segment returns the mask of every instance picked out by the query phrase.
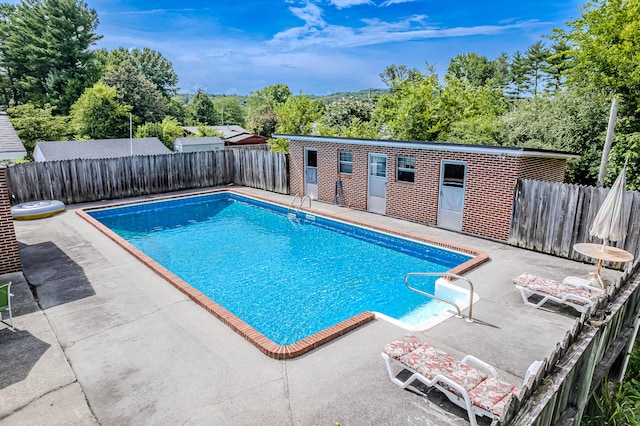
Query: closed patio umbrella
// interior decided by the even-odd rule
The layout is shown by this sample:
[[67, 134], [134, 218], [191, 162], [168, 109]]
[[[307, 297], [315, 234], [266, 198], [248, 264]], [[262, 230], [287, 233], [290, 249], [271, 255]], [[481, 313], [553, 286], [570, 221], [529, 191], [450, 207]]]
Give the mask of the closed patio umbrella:
[[602, 239], [603, 243], [602, 249], [604, 249], [608, 241], [618, 241], [623, 240], [626, 235], [626, 224], [623, 223], [625, 207], [626, 177], [626, 162], [624, 167], [614, 183], [597, 213], [593, 223], [589, 231], [590, 235]]

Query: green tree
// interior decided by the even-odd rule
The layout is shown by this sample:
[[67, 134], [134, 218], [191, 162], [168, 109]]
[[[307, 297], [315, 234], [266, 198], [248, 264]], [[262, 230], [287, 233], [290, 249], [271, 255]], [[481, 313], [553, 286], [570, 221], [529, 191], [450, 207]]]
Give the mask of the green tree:
[[261, 114], [253, 117], [250, 121], [248, 125], [250, 131], [255, 134], [267, 137], [271, 137], [271, 136], [275, 131], [278, 123], [278, 119], [276, 114], [273, 110], [268, 110]]
[[27, 151], [27, 159], [33, 159], [33, 151], [37, 142], [46, 141], [58, 141], [70, 139], [68, 117], [64, 116], [55, 116], [53, 113], [54, 108], [49, 105], [39, 108], [30, 103], [26, 103], [7, 110], [10, 120], [20, 139], [24, 145]]
[[93, 84], [98, 78], [92, 51], [88, 48], [102, 37], [95, 34], [98, 23], [97, 12], [88, 8], [85, 2], [77, 0], [23, 0], [14, 10], [5, 16], [6, 20], [0, 28], [3, 48], [0, 65], [3, 72], [4, 84], [8, 85], [12, 94], [11, 102], [18, 104], [29, 101], [40, 106], [48, 103], [57, 106], [58, 112], [64, 114], [85, 89]]
[[129, 49], [121, 48], [109, 51], [103, 49], [97, 52], [105, 68], [118, 68], [122, 62], [129, 62], [145, 77], [151, 82], [155, 84], [162, 95], [166, 98], [170, 98], [176, 95], [178, 78], [174, 70], [171, 62], [164, 57], [161, 53], [148, 48], [140, 49]]
[[237, 96], [218, 96], [213, 99], [214, 106], [216, 111], [219, 112], [220, 119], [217, 123], [221, 125], [230, 124], [244, 126], [245, 120], [245, 112]]
[[526, 56], [523, 56], [521, 52], [517, 51], [512, 56], [510, 71], [510, 84], [507, 91], [511, 98], [516, 99], [522, 98], [528, 91], [528, 84], [529, 80], [528, 75], [528, 62]]
[[569, 183], [596, 184], [600, 159], [600, 151], [603, 144], [607, 126], [609, 102], [601, 92], [582, 90], [574, 87], [549, 95], [542, 95], [535, 98], [519, 100], [514, 109], [503, 116], [504, 127], [502, 145], [555, 150], [580, 154], [580, 158], [569, 162], [566, 179]]
[[529, 90], [535, 97], [540, 91], [541, 87], [543, 87], [547, 76], [546, 71], [549, 66], [547, 60], [551, 54], [542, 41], [538, 41], [529, 47], [526, 53], [525, 70], [525, 74], [528, 78], [528, 84]]
[[475, 53], [458, 54], [450, 60], [450, 63], [445, 76], [454, 77], [461, 80], [463, 78], [469, 81], [475, 87], [486, 85], [494, 75], [494, 68], [491, 61], [487, 57], [479, 55]]
[[640, 19], [640, 0], [604, 0], [600, 1], [588, 1], [582, 9], [581, 16], [567, 23], [567, 30], [556, 30], [553, 39], [567, 42], [571, 49], [572, 69], [567, 75], [570, 83], [586, 86], [616, 94], [620, 97], [620, 106], [619, 113], [621, 117], [629, 117], [629, 132], [640, 131], [640, 57]]
[[277, 118], [274, 112], [276, 108], [284, 103], [292, 94], [288, 86], [280, 83], [275, 85], [267, 86], [262, 89], [250, 93], [246, 100], [246, 121], [248, 125], [248, 130], [256, 134], [270, 137], [275, 130], [277, 123], [272, 123], [273, 117]]
[[550, 55], [547, 59], [548, 64], [545, 70], [549, 75], [549, 78], [547, 84], [547, 88], [553, 92], [559, 91], [566, 80], [567, 74], [572, 66], [570, 58], [571, 51], [569, 46], [566, 41], [560, 40], [552, 44], [550, 51]]
[[436, 127], [438, 112], [437, 99], [441, 91], [441, 87], [436, 75], [432, 73], [428, 74], [418, 73], [398, 84], [391, 93], [380, 97], [375, 108], [373, 116], [374, 122], [383, 124], [388, 128], [389, 136], [394, 139], [432, 141], [437, 138], [439, 131]]
[[128, 105], [119, 102], [117, 93], [115, 88], [108, 86], [103, 83], [98, 82], [91, 88], [87, 89], [71, 107], [70, 120], [71, 127], [76, 139], [107, 139], [128, 137], [129, 133], [129, 114], [132, 108]]
[[185, 130], [181, 127], [179, 122], [174, 117], [165, 117], [162, 122], [150, 123], [146, 123], [143, 125], [137, 127], [135, 134], [135, 138], [152, 137], [156, 137], [162, 141], [165, 146], [172, 150], [175, 139], [185, 136]]
[[368, 99], [362, 99], [351, 96], [345, 97], [333, 102], [327, 106], [321, 118], [322, 123], [338, 129], [349, 128], [354, 121], [367, 122], [371, 120], [373, 111], [375, 107], [375, 101]]
[[118, 94], [118, 100], [122, 103], [127, 104], [132, 106], [132, 113], [144, 122], [158, 122], [162, 120], [166, 114], [167, 108], [167, 101], [154, 83], [150, 81], [142, 74], [138, 70], [131, 62], [125, 60], [116, 67], [111, 67], [106, 71], [101, 80], [104, 83], [115, 88]]
[[188, 125], [196, 125], [200, 124], [213, 125], [219, 120], [216, 120], [217, 115], [214, 104], [209, 95], [200, 89], [199, 89], [193, 98], [192, 97], [185, 108], [186, 116], [186, 121]]
[[302, 95], [289, 97], [284, 103], [275, 108], [275, 112], [278, 118], [278, 125], [276, 129], [277, 133], [294, 134], [310, 134], [312, 125], [322, 114], [324, 109], [324, 105], [322, 101], [309, 99], [308, 95]]

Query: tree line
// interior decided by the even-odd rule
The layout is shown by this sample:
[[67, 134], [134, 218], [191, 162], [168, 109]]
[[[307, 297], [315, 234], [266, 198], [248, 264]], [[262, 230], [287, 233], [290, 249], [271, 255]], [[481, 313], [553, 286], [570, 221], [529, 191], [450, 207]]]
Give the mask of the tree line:
[[[178, 78], [171, 63], [159, 52], [149, 49], [92, 49], [101, 36], [97, 34], [98, 16], [85, 2], [77, 0], [24, 0], [16, 5], [0, 3], [0, 98], [30, 155], [37, 141], [50, 140], [123, 138], [129, 136], [129, 117], [133, 122], [136, 137], [157, 136], [170, 148], [174, 138], [186, 136], [182, 126], [197, 126], [202, 137], [212, 135], [205, 125], [238, 124], [255, 133], [269, 137], [274, 133], [300, 134], [510, 146], [567, 151], [582, 155], [568, 165], [567, 182], [593, 185], [596, 181], [612, 97], [618, 97], [620, 106], [607, 182], [614, 178], [625, 159], [629, 159], [628, 184], [630, 189], [640, 188], [640, 173], [634, 165], [640, 153], [639, 104], [640, 73], [638, 13], [640, 0], [589, 1], [581, 10], [581, 15], [523, 51], [490, 58], [470, 52], [452, 58], [444, 76], [438, 76], [426, 60], [423, 70], [392, 64], [379, 74], [387, 89], [364, 90], [356, 94], [320, 98], [304, 94], [293, 95], [286, 84], [275, 84], [252, 92], [247, 96], [212, 96], [200, 90], [193, 95], [178, 94]], [[272, 140], [273, 150], [287, 150], [286, 141]]]

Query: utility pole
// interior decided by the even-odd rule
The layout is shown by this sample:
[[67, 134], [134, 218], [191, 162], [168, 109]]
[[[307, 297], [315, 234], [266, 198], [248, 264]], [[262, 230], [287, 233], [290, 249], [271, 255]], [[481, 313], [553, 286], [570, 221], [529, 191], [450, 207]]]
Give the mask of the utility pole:
[[603, 149], [597, 184], [598, 187], [602, 187], [604, 184], [604, 178], [606, 173], [606, 169], [609, 155], [611, 148], [612, 142], [612, 138], [616, 119], [617, 111], [617, 107], [618, 101], [615, 96], [612, 101], [608, 126], [605, 142]]

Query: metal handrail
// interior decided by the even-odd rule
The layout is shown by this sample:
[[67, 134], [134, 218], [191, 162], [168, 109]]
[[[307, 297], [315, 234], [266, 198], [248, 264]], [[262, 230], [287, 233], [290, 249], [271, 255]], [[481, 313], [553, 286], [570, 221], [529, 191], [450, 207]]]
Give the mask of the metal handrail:
[[456, 303], [453, 302], [423, 291], [410, 286], [408, 282], [410, 276], [448, 276], [457, 279], [461, 279], [465, 281], [469, 284], [470, 290], [469, 310], [469, 314], [466, 320], [468, 322], [473, 322], [472, 316], [473, 304], [473, 296], [474, 294], [472, 282], [468, 278], [454, 274], [446, 272], [414, 272], [410, 273], [407, 273], [404, 280], [405, 282], [405, 286], [410, 290], [446, 303], [455, 307], [457, 311], [456, 318], [462, 318], [463, 316], [459, 307]]
[[300, 204], [300, 206], [297, 211], [298, 212], [302, 209], [304, 205], [305, 199], [308, 199], [309, 203], [309, 209], [311, 209], [311, 204], [312, 200], [310, 196], [308, 195], [306, 195], [302, 197]]
[[297, 198], [302, 198], [300, 194], [298, 192], [294, 197], [288, 208], [288, 212], [290, 211]]
[[[305, 200], [308, 199], [309, 201], [309, 209], [311, 209], [311, 204], [312, 198], [308, 195], [301, 196], [298, 192], [294, 197], [287, 210], [287, 215], [291, 214], [291, 210], [295, 211], [295, 213], [297, 213], [303, 208]], [[297, 209], [293, 208], [295, 201], [299, 198], [300, 200], [300, 204], [298, 208]]]

